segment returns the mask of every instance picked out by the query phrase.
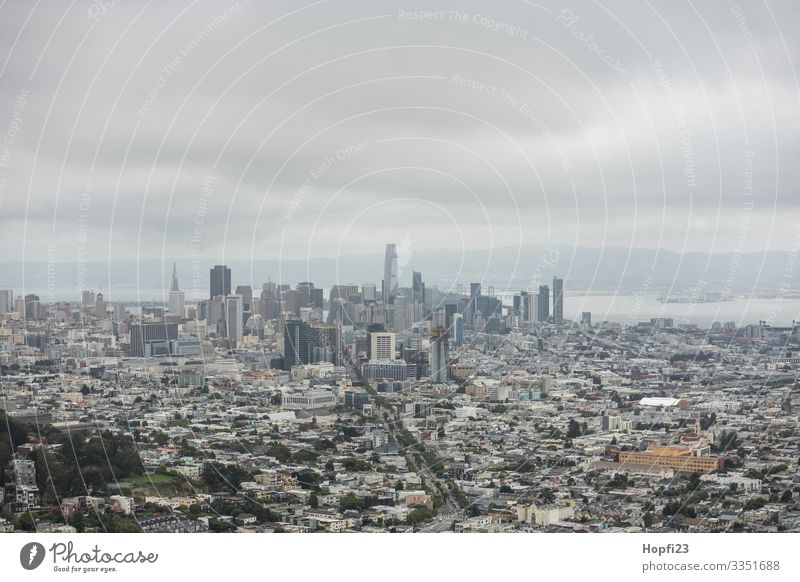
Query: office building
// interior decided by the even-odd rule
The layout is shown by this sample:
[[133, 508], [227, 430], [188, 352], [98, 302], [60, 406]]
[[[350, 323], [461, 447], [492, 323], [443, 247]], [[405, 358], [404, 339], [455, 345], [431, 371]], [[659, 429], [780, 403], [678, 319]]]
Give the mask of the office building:
[[425, 304], [425, 285], [423, 281], [421, 272], [413, 271], [412, 278], [412, 302], [415, 304]]
[[539, 287], [539, 291], [537, 295], [537, 321], [544, 322], [548, 320], [550, 314], [549, 311], [549, 286], [543, 285]]
[[378, 332], [376, 333], [370, 333], [370, 344], [369, 359], [380, 360], [394, 360], [396, 352], [396, 334], [389, 332]]
[[26, 319], [33, 320], [43, 319], [45, 312], [42, 305], [41, 305], [39, 296], [34, 294], [29, 294], [24, 296], [24, 314]]
[[413, 369], [414, 367], [403, 360], [393, 359], [371, 359], [362, 365], [362, 373], [365, 378], [371, 380], [385, 380], [405, 381], [409, 376], [409, 368]]
[[231, 269], [224, 265], [215, 265], [210, 271], [210, 298], [221, 296], [225, 297], [231, 293]]
[[245, 323], [250, 315], [254, 314], [255, 307], [253, 301], [253, 291], [251, 285], [238, 285], [235, 289], [235, 294], [241, 296], [242, 298], [244, 317]]
[[170, 340], [175, 340], [178, 336], [178, 325], [175, 323], [154, 322], [152, 323], [136, 323], [131, 325], [130, 334], [130, 355], [133, 357], [150, 357], [166, 355], [170, 354]]
[[332, 324], [319, 323], [311, 326], [311, 360], [313, 363], [322, 362], [329, 362], [335, 365], [341, 365], [342, 347], [341, 329], [338, 325]]
[[102, 319], [106, 317], [107, 308], [102, 293], [98, 293], [96, 297], [95, 304], [95, 317]]
[[430, 355], [430, 381], [436, 383], [443, 383], [449, 381], [449, 336], [443, 328], [433, 328], [431, 332]]
[[7, 313], [13, 311], [13, 291], [6, 289], [0, 289], [0, 313]]
[[363, 301], [376, 301], [377, 299], [376, 284], [368, 284], [366, 283], [362, 285], [362, 297]]
[[287, 320], [284, 325], [284, 357], [285, 369], [289, 370], [293, 366], [311, 363], [311, 326], [307, 323], [297, 320]]
[[226, 337], [233, 342], [240, 342], [243, 338], [243, 329], [244, 325], [243, 316], [243, 300], [241, 296], [237, 295], [230, 295], [225, 298], [225, 319]]
[[168, 312], [171, 317], [184, 318], [184, 308], [185, 296], [184, 292], [180, 290], [178, 280], [175, 263], [173, 267], [169, 296], [168, 299]]
[[558, 277], [554, 277], [553, 282], [553, 322], [557, 324], [562, 324], [564, 320], [563, 301], [563, 279]]
[[209, 333], [224, 334], [225, 314], [225, 305], [224, 296], [218, 295], [205, 303], [205, 316]]
[[466, 311], [467, 319], [470, 325], [474, 324], [476, 314], [478, 310], [478, 299], [481, 295], [481, 283], [470, 283], [470, 293], [469, 300]]
[[275, 319], [280, 315], [279, 304], [277, 296], [277, 285], [270, 281], [263, 284], [260, 296], [260, 305], [259, 310], [261, 315], [265, 321]]
[[454, 340], [454, 344], [457, 346], [464, 346], [464, 319], [462, 314], [455, 314], [453, 317], [452, 332]]
[[398, 269], [396, 245], [391, 243], [386, 245], [384, 268], [384, 275], [382, 289], [383, 294], [382, 299], [384, 303], [387, 307], [393, 304], [398, 291]]
[[513, 297], [513, 308], [515, 317], [518, 318], [518, 322], [524, 322], [531, 321], [531, 295], [526, 291], [522, 291]]

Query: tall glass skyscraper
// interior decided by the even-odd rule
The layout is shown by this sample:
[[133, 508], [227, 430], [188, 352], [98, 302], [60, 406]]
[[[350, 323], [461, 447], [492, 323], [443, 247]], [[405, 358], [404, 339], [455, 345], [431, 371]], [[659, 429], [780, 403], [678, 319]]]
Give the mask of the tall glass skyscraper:
[[553, 319], [554, 323], [559, 324], [563, 323], [564, 319], [563, 314], [563, 278], [554, 277], [553, 282]]
[[384, 274], [382, 291], [384, 304], [387, 306], [393, 304], [398, 290], [398, 267], [396, 245], [392, 243], [386, 245], [384, 268]]
[[537, 320], [543, 322], [548, 320], [549, 316], [549, 287], [545, 285], [540, 285], [537, 297]]
[[215, 265], [210, 271], [210, 298], [212, 299], [216, 296], [228, 296], [231, 292], [231, 269], [224, 265]]

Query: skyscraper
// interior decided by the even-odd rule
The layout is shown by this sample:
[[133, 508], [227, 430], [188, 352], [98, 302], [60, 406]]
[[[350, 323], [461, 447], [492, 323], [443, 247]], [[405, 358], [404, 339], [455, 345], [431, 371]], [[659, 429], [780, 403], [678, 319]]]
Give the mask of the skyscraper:
[[553, 319], [554, 323], [559, 324], [563, 323], [564, 319], [563, 314], [563, 278], [554, 277], [553, 282]]
[[470, 283], [470, 296], [468, 305], [466, 310], [468, 322], [473, 325], [475, 319], [475, 315], [477, 311], [477, 305], [478, 299], [481, 295], [481, 283]]
[[431, 330], [430, 347], [430, 381], [436, 383], [443, 383], [449, 381], [449, 337], [447, 331], [442, 328], [434, 328]]
[[277, 319], [279, 312], [279, 306], [276, 294], [277, 292], [277, 285], [273, 282], [269, 281], [263, 284], [260, 296], [260, 313], [264, 320]]
[[392, 243], [386, 245], [384, 268], [384, 274], [382, 290], [383, 294], [383, 301], [386, 306], [392, 305], [397, 294], [398, 286], [398, 267], [396, 245]]
[[230, 295], [225, 298], [225, 318], [226, 336], [230, 341], [237, 342], [243, 340], [243, 300], [241, 296], [237, 295]]
[[290, 370], [292, 366], [310, 363], [311, 355], [311, 326], [307, 323], [297, 320], [287, 320], [284, 325], [284, 365], [285, 369]]
[[537, 304], [537, 317], [538, 321], [547, 321], [549, 317], [549, 287], [545, 285], [541, 285], [539, 288]]
[[246, 316], [252, 314], [253, 310], [253, 291], [251, 285], [238, 285], [235, 290], [235, 294], [242, 296], [243, 306], [243, 311], [245, 312]]
[[425, 285], [423, 281], [421, 272], [413, 271], [412, 280], [412, 302], [415, 304], [425, 304]]
[[338, 325], [332, 324], [319, 323], [314, 325], [310, 329], [311, 361], [315, 363], [325, 361], [338, 365], [341, 365], [342, 345], [341, 329]]
[[454, 338], [454, 342], [456, 346], [462, 346], [464, 343], [464, 326], [463, 315], [456, 313], [453, 317], [452, 331]]
[[107, 308], [102, 293], [98, 293], [96, 297], [95, 306], [95, 315], [97, 318], [104, 319], [106, 315]]
[[210, 271], [210, 298], [220, 295], [224, 297], [231, 293], [231, 269], [224, 265], [215, 265]]
[[2, 289], [0, 292], [0, 313], [5, 313], [9, 312], [13, 310], [13, 291], [11, 290]]
[[183, 291], [180, 291], [178, 281], [175, 262], [173, 268], [168, 303], [168, 311], [170, 316], [182, 318], [184, 314], [184, 305], [185, 295]]

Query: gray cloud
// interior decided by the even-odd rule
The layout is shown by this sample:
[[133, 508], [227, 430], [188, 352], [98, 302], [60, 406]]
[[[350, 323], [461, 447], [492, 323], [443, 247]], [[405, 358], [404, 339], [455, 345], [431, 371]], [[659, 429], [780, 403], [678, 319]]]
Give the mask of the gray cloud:
[[[65, 260], [74, 260], [85, 234], [89, 257], [188, 257], [195, 237], [203, 257], [294, 258], [375, 252], [387, 240], [409, 235], [417, 249], [558, 244], [660, 248], [682, 251], [788, 249], [797, 234], [800, 105], [795, 65], [800, 43], [792, 29], [800, 8], [782, 3], [742, 6], [721, 2], [700, 6], [675, 2], [535, 4], [511, 2], [320, 2], [222, 3], [202, 2], [150, 3], [121, 1], [103, 11], [86, 0], [65, 6], [5, 3], [0, 14], [0, 139], [11, 137], [0, 176], [0, 244], [9, 256], [41, 261], [51, 244]], [[203, 182], [213, 176], [213, 195], [203, 195]], [[414, 19], [415, 10], [428, 12], [428, 20]]]

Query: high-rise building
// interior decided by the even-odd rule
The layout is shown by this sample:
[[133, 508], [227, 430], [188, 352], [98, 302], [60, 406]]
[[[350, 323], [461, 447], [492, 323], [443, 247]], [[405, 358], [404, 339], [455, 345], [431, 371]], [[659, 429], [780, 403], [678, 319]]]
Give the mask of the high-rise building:
[[208, 331], [220, 334], [224, 334], [225, 310], [224, 296], [218, 295], [207, 302], [205, 310]]
[[581, 317], [581, 324], [586, 326], [587, 327], [592, 328], [591, 312], [582, 312]]
[[183, 318], [184, 314], [184, 306], [185, 296], [184, 292], [180, 290], [178, 282], [176, 267], [174, 262], [173, 267], [170, 289], [168, 301], [168, 314], [173, 317]]
[[341, 330], [339, 326], [332, 324], [319, 323], [312, 326], [310, 330], [311, 334], [311, 361], [314, 363], [326, 361], [340, 366], [341, 363], [341, 353], [342, 347]]
[[518, 318], [520, 322], [524, 322], [531, 321], [531, 295], [526, 291], [521, 291], [519, 295], [514, 295], [514, 315]]
[[96, 297], [95, 304], [95, 315], [97, 318], [104, 319], [106, 315], [107, 308], [102, 293], [98, 293]]
[[412, 280], [412, 302], [415, 304], [425, 304], [425, 285], [423, 281], [421, 272], [413, 271]]
[[94, 311], [95, 307], [95, 301], [96, 297], [94, 292], [91, 290], [84, 290], [82, 293], [81, 309], [83, 313], [90, 313]]
[[41, 305], [39, 296], [34, 294], [29, 294], [24, 297], [25, 310], [24, 310], [25, 318], [32, 320], [43, 319], [44, 315], [44, 310]]
[[374, 360], [394, 360], [396, 351], [396, 337], [395, 333], [387, 332], [370, 333], [370, 344], [369, 359]]
[[13, 311], [13, 291], [5, 289], [0, 289], [0, 313], [7, 313]]
[[397, 294], [398, 286], [398, 267], [396, 245], [391, 243], [386, 245], [384, 268], [384, 276], [382, 290], [383, 295], [382, 299], [386, 306], [392, 305]]
[[434, 328], [431, 330], [430, 349], [430, 381], [436, 383], [443, 383], [449, 381], [449, 338], [445, 329], [441, 328]]
[[468, 316], [468, 320], [470, 324], [474, 323], [475, 315], [478, 310], [477, 303], [478, 303], [478, 299], [481, 295], [481, 283], [470, 283], [470, 294], [469, 301], [466, 312]]
[[210, 271], [210, 298], [221, 296], [225, 297], [231, 293], [231, 269], [224, 265], [215, 265]]
[[277, 285], [273, 282], [269, 281], [263, 284], [260, 296], [260, 313], [264, 320], [269, 320], [276, 319], [279, 315], [279, 305], [277, 297]]
[[373, 301], [377, 300], [376, 285], [372, 283], [366, 283], [362, 285], [362, 297], [363, 301]]
[[172, 323], [155, 322], [153, 323], [139, 323], [131, 324], [130, 337], [130, 355], [133, 357], [150, 357], [169, 354], [170, 340], [177, 340], [178, 332], [178, 327], [176, 323]]
[[283, 311], [291, 313], [299, 316], [301, 308], [306, 306], [306, 299], [307, 295], [304, 289], [288, 289], [283, 294]]
[[553, 321], [557, 324], [562, 324], [564, 320], [563, 309], [563, 278], [554, 277], [553, 282]]
[[226, 336], [230, 341], [237, 342], [243, 340], [243, 329], [244, 325], [243, 316], [243, 300], [241, 296], [237, 295], [230, 295], [225, 298], [225, 320]]
[[464, 326], [463, 315], [456, 313], [453, 317], [453, 321], [452, 328], [453, 332], [454, 342], [456, 346], [462, 346], [464, 343]]
[[248, 315], [252, 314], [254, 309], [253, 302], [253, 291], [251, 285], [238, 285], [235, 289], [235, 294], [242, 297], [243, 306], [243, 310], [245, 314], [245, 321]]
[[284, 366], [288, 371], [292, 366], [310, 363], [311, 357], [311, 326], [307, 323], [297, 320], [287, 320], [284, 325]]
[[545, 285], [541, 285], [539, 288], [537, 304], [537, 320], [543, 322], [548, 320], [550, 314], [549, 311], [549, 287]]

